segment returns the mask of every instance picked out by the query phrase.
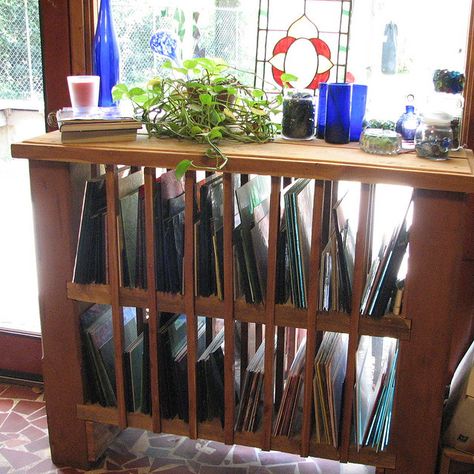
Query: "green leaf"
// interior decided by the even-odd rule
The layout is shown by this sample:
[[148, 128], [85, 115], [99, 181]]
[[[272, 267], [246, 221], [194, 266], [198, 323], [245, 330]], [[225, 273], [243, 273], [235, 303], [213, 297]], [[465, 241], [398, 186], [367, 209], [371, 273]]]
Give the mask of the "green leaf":
[[208, 106], [212, 104], [212, 96], [209, 94], [200, 94], [199, 97], [200, 101], [202, 105], [208, 105]]
[[188, 73], [188, 69], [179, 67], [173, 67], [173, 70], [180, 73], [184, 75], [187, 75]]
[[130, 98], [134, 98], [134, 97], [142, 95], [146, 95], [146, 91], [143, 89], [138, 87], [134, 87], [128, 91], [128, 94]]
[[253, 113], [259, 116], [263, 116], [267, 115], [267, 112], [265, 110], [254, 108], [256, 107], [252, 107], [251, 110]]
[[182, 160], [177, 166], [175, 170], [175, 175], [177, 180], [183, 179], [182, 178], [186, 172], [190, 167], [192, 165], [192, 161], [188, 160]]
[[190, 134], [194, 136], [195, 135], [202, 133], [202, 129], [199, 126], [195, 125], [193, 126], [192, 126], [190, 130]]
[[112, 88], [112, 96], [114, 100], [115, 101], [116, 101], [120, 100], [125, 97], [128, 97], [128, 87], [124, 84], [118, 84]]
[[183, 61], [183, 66], [188, 69], [192, 69], [196, 68], [197, 63], [196, 59], [188, 59]]
[[299, 79], [298, 78], [298, 77], [292, 74], [288, 73], [283, 73], [281, 76], [282, 83], [283, 82], [293, 82]]
[[262, 90], [258, 89], [253, 89], [252, 92], [253, 97], [258, 98], [260, 98], [264, 96], [264, 92]]
[[208, 139], [211, 140], [209, 141], [217, 139], [222, 138], [222, 134], [220, 130], [220, 127], [215, 127], [213, 128], [212, 128], [208, 135]]

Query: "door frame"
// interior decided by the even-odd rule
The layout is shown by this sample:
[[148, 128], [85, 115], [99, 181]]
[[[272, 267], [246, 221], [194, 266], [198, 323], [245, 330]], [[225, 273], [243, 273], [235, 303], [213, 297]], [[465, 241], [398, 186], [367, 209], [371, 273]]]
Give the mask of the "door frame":
[[[39, 0], [39, 10], [42, 51], [44, 100], [46, 118], [50, 112], [69, 105], [69, 96], [67, 87], [66, 76], [76, 74], [90, 74], [92, 70], [92, 61], [91, 48], [93, 36], [93, 27], [96, 16], [97, 7], [96, 0], [84, 0], [80, 2], [73, 0], [54, 2], [46, 0]], [[0, 380], [7, 381], [11, 379], [37, 382], [42, 380], [42, 369], [41, 365], [42, 353], [41, 334], [25, 331], [0, 328]]]

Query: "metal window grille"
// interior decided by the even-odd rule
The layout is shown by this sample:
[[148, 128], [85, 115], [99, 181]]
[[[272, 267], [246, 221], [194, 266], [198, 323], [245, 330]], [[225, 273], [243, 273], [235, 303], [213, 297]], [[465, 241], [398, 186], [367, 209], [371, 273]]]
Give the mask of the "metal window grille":
[[35, 101], [42, 100], [43, 94], [42, 64], [38, 1], [32, 0], [16, 0], [7, 2], [0, 2], [0, 22], [2, 26], [2, 34], [0, 38], [0, 99], [22, 100], [27, 101], [31, 100]]

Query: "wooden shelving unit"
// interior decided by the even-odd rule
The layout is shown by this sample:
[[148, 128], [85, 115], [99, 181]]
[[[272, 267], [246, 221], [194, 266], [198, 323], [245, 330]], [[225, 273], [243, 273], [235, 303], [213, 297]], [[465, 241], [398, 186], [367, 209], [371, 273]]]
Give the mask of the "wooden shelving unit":
[[[253, 173], [273, 176], [272, 185], [267, 283], [267, 298], [264, 304], [254, 306], [232, 298], [233, 271], [225, 271], [225, 299], [194, 297], [192, 207], [193, 171], [186, 174], [185, 271], [185, 290], [182, 296], [153, 291], [154, 271], [150, 265], [147, 270], [149, 290], [121, 288], [118, 266], [119, 244], [116, 230], [108, 233], [110, 285], [82, 285], [71, 283], [83, 183], [91, 164], [105, 164], [109, 228], [114, 229], [117, 213], [117, 178], [114, 165], [120, 164], [145, 167], [147, 260], [153, 262], [152, 191], [155, 168], [173, 168], [184, 157], [202, 164], [204, 147], [189, 142], [140, 138], [135, 142], [113, 144], [61, 145], [58, 131], [11, 146], [13, 157], [29, 159], [37, 245], [41, 317], [44, 353], [43, 361], [46, 399], [52, 456], [54, 463], [86, 468], [91, 460], [91, 422], [171, 433], [339, 460], [376, 465], [380, 471], [403, 473], [434, 472], [436, 460], [452, 327], [456, 320], [456, 293], [461, 256], [463, 219], [466, 193], [474, 193], [474, 158], [470, 150], [457, 151], [447, 162], [429, 162], [410, 154], [392, 157], [366, 155], [354, 146], [329, 146], [322, 142], [294, 143], [279, 141], [262, 145], [225, 144], [222, 149], [230, 158], [224, 177], [224, 254], [227, 268], [232, 268], [232, 240], [233, 216], [232, 173]], [[234, 432], [233, 357], [233, 320], [265, 324], [268, 343], [277, 326], [308, 329], [305, 377], [311, 377], [318, 331], [336, 331], [349, 333], [348, 365], [344, 398], [340, 448], [315, 443], [312, 433], [312, 384], [305, 384], [303, 426], [300, 436], [290, 438], [272, 436], [273, 378], [265, 378], [264, 420], [257, 433]], [[349, 180], [362, 182], [351, 314], [317, 312], [318, 271], [310, 276], [308, 309], [303, 310], [274, 303], [276, 256], [276, 237], [279, 215], [279, 180], [281, 176], [307, 177], [322, 180]], [[152, 393], [153, 415], [126, 412], [124, 396], [121, 306], [148, 308], [151, 322], [159, 311], [184, 312], [188, 319], [188, 373], [190, 422], [160, 419], [156, 336], [156, 323], [150, 323]], [[358, 308], [365, 281], [368, 238], [368, 210], [371, 185], [378, 183], [400, 184], [414, 187], [414, 216], [410, 234], [410, 255], [403, 314], [375, 320], [360, 317]], [[356, 353], [359, 335], [392, 336], [401, 340], [391, 441], [387, 452], [377, 453], [368, 447], [358, 451], [351, 443], [352, 402]], [[113, 308], [118, 404], [117, 408], [106, 408], [84, 402], [79, 316], [86, 303], [108, 303]], [[196, 376], [193, 370], [196, 360], [196, 315], [224, 319], [226, 330], [225, 423], [223, 428], [219, 422], [198, 423], [196, 417]], [[310, 268], [319, 268], [320, 245], [319, 236], [322, 187], [316, 182]], [[274, 360], [269, 348], [265, 355], [265, 367], [271, 374]]]

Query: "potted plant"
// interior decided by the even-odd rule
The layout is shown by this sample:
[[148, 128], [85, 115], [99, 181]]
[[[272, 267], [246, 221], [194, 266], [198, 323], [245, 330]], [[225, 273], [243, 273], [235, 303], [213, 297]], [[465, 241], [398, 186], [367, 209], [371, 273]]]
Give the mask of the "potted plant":
[[124, 84], [117, 84], [113, 90], [113, 97], [116, 101], [127, 98], [132, 102], [136, 116], [144, 123], [150, 136], [190, 139], [209, 145], [206, 155], [214, 161], [213, 166], [199, 166], [188, 160], [181, 161], [176, 168], [177, 176], [182, 176], [189, 167], [215, 171], [223, 168], [227, 162], [227, 158], [220, 150], [218, 144], [223, 138], [246, 143], [262, 143], [273, 139], [281, 126], [272, 120], [272, 116], [280, 111], [282, 100], [281, 94], [276, 91], [270, 94], [262, 90], [242, 84], [232, 73], [232, 68], [224, 62], [207, 58], [195, 58], [183, 61], [182, 66], [176, 67], [168, 60], [163, 63], [162, 67], [169, 71], [168, 75], [149, 80], [145, 88], [137, 87], [130, 88]]

